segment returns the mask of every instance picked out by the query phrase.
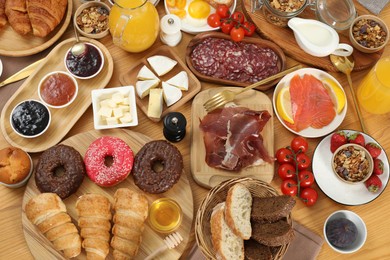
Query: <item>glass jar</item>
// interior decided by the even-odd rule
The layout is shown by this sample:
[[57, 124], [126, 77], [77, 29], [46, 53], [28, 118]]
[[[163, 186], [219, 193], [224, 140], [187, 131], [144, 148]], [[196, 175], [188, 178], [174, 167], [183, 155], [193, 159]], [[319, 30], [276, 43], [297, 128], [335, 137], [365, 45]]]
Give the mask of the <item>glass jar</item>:
[[352, 0], [315, 0], [315, 3], [313, 3], [313, 7], [316, 13], [317, 19], [325, 23], [333, 28], [338, 31], [346, 30], [350, 27], [354, 19], [356, 18], [357, 14], [354, 4]]
[[270, 0], [259, 0], [264, 15], [267, 21], [272, 24], [282, 27], [287, 27], [288, 20], [299, 15], [299, 14], [303, 12], [305, 8], [308, 4], [310, 0], [294, 0], [285, 2], [278, 0], [274, 1]]

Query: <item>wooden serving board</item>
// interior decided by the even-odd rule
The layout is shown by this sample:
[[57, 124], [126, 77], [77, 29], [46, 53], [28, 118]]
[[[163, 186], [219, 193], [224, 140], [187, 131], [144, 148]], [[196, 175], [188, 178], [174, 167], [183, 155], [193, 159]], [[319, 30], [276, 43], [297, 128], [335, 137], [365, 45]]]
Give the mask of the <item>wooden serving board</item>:
[[[249, 177], [261, 180], [268, 183], [272, 181], [274, 173], [274, 164], [265, 163], [265, 164], [253, 167], [246, 168], [237, 173], [210, 167], [205, 162], [205, 148], [203, 138], [203, 134], [199, 127], [199, 120], [203, 118], [207, 113], [204, 108], [203, 105], [206, 101], [219, 92], [225, 89], [236, 91], [240, 90], [233, 87], [219, 87], [200, 92], [193, 100], [191, 116], [192, 120], [191, 160], [191, 170], [193, 178], [198, 184], [207, 188], [211, 188], [219, 184], [224, 181], [234, 178], [245, 177]], [[273, 110], [271, 100], [262, 92], [254, 90], [249, 90], [237, 96], [234, 102], [237, 105], [247, 107], [254, 110], [266, 110], [271, 114], [271, 118], [265, 126], [261, 134], [262, 134], [264, 140], [264, 144], [268, 152], [272, 156], [274, 153], [274, 139]]]
[[67, 107], [59, 109], [49, 108], [51, 113], [51, 122], [47, 131], [39, 137], [33, 138], [24, 138], [15, 133], [11, 127], [10, 116], [14, 107], [21, 102], [28, 99], [32, 99], [39, 100], [38, 93], [38, 86], [41, 79], [48, 73], [54, 71], [66, 71], [64, 60], [65, 54], [75, 42], [75, 38], [70, 38], [58, 44], [50, 53], [34, 72], [27, 79], [7, 102], [3, 108], [1, 115], [1, 130], [7, 142], [13, 146], [18, 147], [28, 152], [41, 152], [61, 141], [61, 140], [78, 120], [91, 104], [91, 90], [104, 88], [108, 83], [113, 73], [113, 60], [107, 48], [98, 41], [86, 38], [81, 38], [82, 40], [93, 44], [100, 48], [104, 56], [104, 66], [101, 72], [95, 77], [91, 79], [76, 79], [79, 87], [78, 94], [74, 102]]
[[[280, 27], [272, 24], [267, 21], [264, 16], [262, 10], [258, 10], [253, 13], [251, 11], [251, 0], [241, 0], [242, 9], [246, 16], [250, 20], [255, 24], [257, 32], [263, 37], [272, 41], [279, 45], [287, 55], [300, 62], [329, 71], [338, 72], [338, 71], [333, 65], [328, 57], [316, 57], [306, 53], [297, 44], [292, 30], [287, 27]], [[363, 53], [354, 48], [353, 54], [352, 54], [355, 60], [355, 64], [354, 71], [360, 71], [372, 67], [381, 56], [384, 50], [384, 49], [372, 54]], [[303, 12], [298, 16], [302, 18], [316, 19], [316, 14], [308, 5]], [[345, 30], [339, 33], [341, 43], [346, 43], [351, 45], [348, 34], [348, 30]], [[369, 13], [358, 1], [354, 0], [355, 7], [357, 11], [358, 15], [367, 14]]]
[[68, 0], [68, 4], [63, 18], [60, 24], [49, 34], [43, 38], [34, 36], [31, 34], [24, 36], [16, 33], [8, 23], [6, 25], [0, 32], [0, 55], [16, 57], [28, 56], [42, 51], [49, 47], [57, 41], [63, 34], [66, 30], [70, 22], [72, 16], [73, 6], [73, 0]]
[[[183, 212], [183, 220], [181, 225], [178, 230], [184, 239], [182, 243], [174, 249], [167, 250], [154, 259], [178, 259], [184, 251], [188, 242], [193, 219], [193, 199], [192, 194], [187, 176], [183, 170], [180, 180], [167, 192], [160, 194], [145, 194], [148, 199], [149, 205], [155, 200], [162, 197], [167, 197], [176, 200], [181, 207]], [[27, 219], [25, 212], [25, 206], [29, 199], [41, 193], [36, 186], [34, 176], [28, 182], [23, 199], [22, 206], [22, 222], [25, 238], [31, 252], [36, 259], [65, 259], [62, 254], [56, 251], [53, 247], [52, 243], [46, 239], [44, 235]], [[82, 155], [84, 155], [88, 147], [93, 141], [102, 136], [106, 135], [118, 137], [125, 141], [132, 149], [135, 154], [140, 150], [142, 146], [152, 139], [142, 134], [127, 130], [117, 129], [115, 130], [91, 131], [73, 136], [61, 143], [74, 147]], [[75, 204], [78, 197], [86, 193], [97, 193], [102, 194], [108, 198], [113, 202], [113, 195], [118, 188], [128, 188], [138, 192], [142, 192], [134, 183], [131, 174], [127, 179], [114, 187], [104, 188], [97, 185], [85, 177], [82, 184], [78, 190], [64, 201], [71, 219], [76, 225], [78, 218], [75, 209]], [[143, 259], [163, 244], [164, 235], [153, 231], [146, 220], [141, 245], [138, 254], [135, 259]], [[84, 249], [76, 259], [86, 259], [86, 255]], [[112, 250], [106, 259], [113, 259]]]
[[[159, 77], [160, 81], [159, 86], [156, 87], [161, 89], [161, 81], [167, 81], [178, 73], [182, 71], [186, 71], [188, 75], [189, 80], [189, 84], [188, 91], [182, 91], [183, 96], [179, 101], [169, 107], [166, 106], [165, 102], [164, 102], [162, 114], [160, 118], [148, 118], [155, 122], [159, 122], [164, 116], [170, 112], [178, 111], [178, 108], [187, 102], [195, 96], [201, 89], [201, 85], [198, 79], [194, 75], [187, 67], [181, 59], [169, 46], [164, 45], [159, 47], [153, 51], [149, 53], [132, 66], [127, 72], [120, 75], [120, 82], [124, 85], [132, 85], [135, 87], [137, 80], [137, 75], [141, 68], [145, 65], [153, 71], [147, 60], [150, 56], [159, 55], [165, 56], [177, 61], [177, 63], [173, 69], [166, 74]], [[149, 96], [147, 96], [142, 99], [136, 94], [136, 102], [138, 106], [143, 112], [146, 116], [148, 112]]]

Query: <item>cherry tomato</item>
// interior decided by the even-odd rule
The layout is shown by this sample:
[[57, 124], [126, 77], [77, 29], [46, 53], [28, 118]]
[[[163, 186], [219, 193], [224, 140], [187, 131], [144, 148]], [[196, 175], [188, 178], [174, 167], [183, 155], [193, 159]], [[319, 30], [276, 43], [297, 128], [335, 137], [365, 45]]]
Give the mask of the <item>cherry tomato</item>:
[[288, 163], [283, 163], [285, 164], [280, 165], [278, 169], [278, 174], [279, 176], [282, 180], [291, 179], [295, 177], [295, 171], [296, 171], [294, 166], [293, 165]]
[[317, 200], [318, 196], [318, 194], [316, 190], [315, 189], [308, 187], [310, 188], [304, 188], [301, 192], [300, 197], [303, 203], [307, 205], [307, 206], [311, 206], [315, 204]]
[[301, 170], [307, 169], [310, 165], [311, 164], [311, 160], [307, 155], [303, 153], [298, 153], [296, 157], [297, 161], [298, 169]]
[[243, 25], [246, 37], [247, 36], [252, 36], [254, 34], [255, 30], [256, 29], [254, 24], [250, 22], [246, 21], [245, 21]]
[[231, 18], [239, 23], [243, 24], [245, 19], [244, 15], [243, 13], [239, 11], [235, 11], [231, 16]]
[[295, 153], [298, 153], [299, 149], [302, 153], [305, 153], [308, 149], [308, 145], [307, 141], [304, 137], [298, 136], [291, 141], [291, 147]]
[[230, 11], [228, 6], [224, 4], [219, 4], [221, 5], [218, 5], [216, 9], [216, 13], [222, 18], [228, 18], [230, 15]]
[[234, 21], [228, 20], [224, 20], [226, 21], [222, 21], [221, 25], [221, 29], [223, 33], [228, 34], [230, 34], [230, 32], [234, 26], [235, 25]]
[[244, 29], [241, 27], [233, 27], [230, 32], [230, 35], [233, 41], [238, 42], [242, 41], [245, 35]]
[[221, 24], [221, 17], [216, 13], [212, 13], [214, 14], [209, 15], [207, 19], [207, 21], [208, 25], [214, 28], [219, 27]]
[[284, 195], [296, 196], [294, 195], [296, 195], [298, 191], [297, 182], [293, 179], [286, 179], [288, 180], [284, 180], [281, 185], [281, 190]]
[[310, 187], [314, 182], [314, 176], [312, 172], [307, 170], [303, 170], [298, 173], [298, 177], [300, 181], [300, 187], [307, 188], [305, 187]]
[[286, 148], [282, 148], [278, 149], [275, 156], [277, 160], [280, 164], [284, 163], [288, 163], [292, 164], [293, 162], [293, 156], [292, 151]]

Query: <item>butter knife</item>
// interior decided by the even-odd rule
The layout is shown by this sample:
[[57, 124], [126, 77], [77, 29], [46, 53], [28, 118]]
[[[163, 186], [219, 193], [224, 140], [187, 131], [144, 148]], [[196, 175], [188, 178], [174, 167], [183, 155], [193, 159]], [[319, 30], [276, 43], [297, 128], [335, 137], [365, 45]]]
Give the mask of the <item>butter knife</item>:
[[0, 88], [8, 84], [18, 81], [27, 77], [33, 72], [44, 59], [41, 59], [31, 64], [23, 69], [19, 71], [2, 82], [0, 84]]

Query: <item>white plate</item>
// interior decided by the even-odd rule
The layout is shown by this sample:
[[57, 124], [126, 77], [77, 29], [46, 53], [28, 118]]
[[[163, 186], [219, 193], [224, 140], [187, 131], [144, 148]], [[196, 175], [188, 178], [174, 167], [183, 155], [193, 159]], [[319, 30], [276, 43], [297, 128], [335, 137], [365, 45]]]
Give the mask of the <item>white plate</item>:
[[3, 67], [1, 59], [0, 60], [0, 77], [1, 77], [3, 69]]
[[283, 126], [287, 128], [290, 131], [298, 135], [309, 138], [316, 138], [327, 135], [335, 130], [341, 124], [345, 117], [347, 110], [347, 99], [344, 107], [340, 114], [336, 114], [336, 116], [332, 122], [328, 125], [320, 129], [316, 129], [310, 127], [297, 132], [287, 126], [282, 118], [280, 117], [276, 108], [276, 101], [277, 95], [281, 89], [285, 86], [289, 84], [290, 80], [297, 74], [301, 76], [305, 74], [310, 74], [321, 80], [325, 78], [330, 78], [339, 85], [345, 94], [344, 90], [340, 83], [332, 76], [326, 72], [318, 69], [310, 68], [304, 68], [293, 72], [283, 77], [277, 85], [274, 91], [273, 98], [273, 106], [277, 117]]
[[[389, 162], [385, 151], [382, 146], [382, 152], [378, 158], [382, 160], [384, 164], [384, 170], [383, 174], [378, 176], [382, 182], [382, 188], [376, 193], [372, 193], [367, 190], [364, 183], [353, 184], [349, 184], [342, 181], [336, 176], [331, 167], [332, 154], [330, 150], [330, 141], [332, 133], [324, 138], [315, 149], [312, 160], [312, 167], [316, 182], [320, 189], [330, 198], [339, 203], [347, 205], [360, 205], [368, 203], [372, 201], [382, 193], [386, 187], [389, 180]], [[365, 138], [365, 143], [372, 142], [379, 143], [367, 134], [362, 133]], [[348, 133], [358, 132], [351, 130], [342, 130]]]
[[[220, 27], [216, 27], [216, 28], [211, 27], [207, 24], [203, 26], [197, 27], [185, 22], [184, 20], [181, 20], [181, 30], [188, 33], [193, 34], [197, 34], [203, 32], [214, 31], [219, 30]], [[230, 8], [230, 13], [233, 13], [236, 7], [237, 1], [238, 0], [234, 0], [233, 3]], [[169, 14], [171, 14], [170, 13], [169, 9], [165, 0], [164, 0], [164, 4], [166, 13]], [[214, 9], [211, 5], [211, 13], [215, 13], [215, 7]]]

